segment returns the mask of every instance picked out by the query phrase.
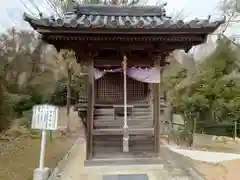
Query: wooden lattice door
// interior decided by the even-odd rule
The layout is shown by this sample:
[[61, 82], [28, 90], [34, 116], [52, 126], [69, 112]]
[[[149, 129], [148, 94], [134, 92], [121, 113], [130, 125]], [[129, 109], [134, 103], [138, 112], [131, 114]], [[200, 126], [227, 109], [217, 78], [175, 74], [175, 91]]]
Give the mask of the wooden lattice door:
[[[109, 73], [104, 76], [96, 81], [97, 95], [96, 93], [97, 99], [98, 101], [102, 101], [119, 102], [123, 101], [124, 97], [123, 77], [123, 73]], [[139, 100], [143, 99], [146, 97], [147, 93], [148, 85], [145, 83], [140, 82], [133, 79], [129, 77], [127, 77], [127, 95], [128, 101]]]

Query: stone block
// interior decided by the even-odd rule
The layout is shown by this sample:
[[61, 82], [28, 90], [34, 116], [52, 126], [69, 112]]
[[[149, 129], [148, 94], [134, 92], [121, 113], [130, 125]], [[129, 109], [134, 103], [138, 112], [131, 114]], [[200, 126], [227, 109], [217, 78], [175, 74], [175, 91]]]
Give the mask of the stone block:
[[33, 179], [34, 180], [47, 180], [50, 174], [50, 169], [45, 167], [46, 168], [40, 169], [38, 168], [34, 170]]

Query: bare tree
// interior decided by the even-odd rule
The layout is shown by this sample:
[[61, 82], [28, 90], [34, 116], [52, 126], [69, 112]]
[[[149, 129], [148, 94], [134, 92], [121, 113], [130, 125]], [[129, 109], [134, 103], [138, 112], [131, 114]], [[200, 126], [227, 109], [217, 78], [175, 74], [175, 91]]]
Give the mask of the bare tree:
[[240, 20], [238, 20], [239, 15], [240, 11], [240, 0], [222, 0], [221, 2], [220, 0], [220, 5], [219, 7], [223, 14], [226, 18], [226, 23], [222, 25], [221, 29], [220, 34], [224, 34], [229, 27], [231, 27], [237, 23], [239, 23], [240, 21]]
[[72, 97], [71, 93], [72, 91], [71, 87], [72, 81], [72, 77], [74, 73], [73, 62], [76, 61], [75, 57], [75, 53], [73, 51], [63, 50], [59, 53], [60, 57], [59, 58], [62, 62], [61, 64], [63, 65], [65, 70], [66, 70], [67, 76], [67, 109], [67, 132], [71, 131], [70, 130], [70, 115], [71, 101]]
[[240, 1], [238, 0], [224, 0], [220, 1], [220, 9], [224, 11], [233, 12], [240, 13]]

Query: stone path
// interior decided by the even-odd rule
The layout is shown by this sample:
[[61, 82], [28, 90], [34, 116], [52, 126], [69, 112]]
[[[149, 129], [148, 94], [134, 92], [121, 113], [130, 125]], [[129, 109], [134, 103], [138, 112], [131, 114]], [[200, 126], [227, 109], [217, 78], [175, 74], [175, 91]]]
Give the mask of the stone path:
[[171, 151], [175, 152], [184, 156], [190, 157], [192, 159], [200, 161], [214, 163], [219, 163], [228, 160], [240, 159], [240, 154], [227, 153], [221, 152], [216, 152], [202, 151], [196, 150], [182, 149], [176, 146], [172, 146], [166, 145]]
[[[116, 175], [123, 174], [121, 175], [134, 174], [146, 174], [149, 180], [194, 180], [193, 178], [188, 176], [182, 169], [175, 166], [168, 162], [162, 164], [156, 165], [136, 165], [114, 166], [104, 166], [84, 167], [85, 153], [85, 143], [80, 143], [83, 141], [79, 141], [75, 148], [71, 153], [68, 158], [67, 162], [61, 170], [59, 168], [59, 173], [55, 174], [55, 176], [50, 177], [49, 180], [104, 180], [103, 177], [105, 175]], [[128, 179], [126, 175], [124, 179], [108, 179], [111, 180], [135, 180], [133, 179]]]

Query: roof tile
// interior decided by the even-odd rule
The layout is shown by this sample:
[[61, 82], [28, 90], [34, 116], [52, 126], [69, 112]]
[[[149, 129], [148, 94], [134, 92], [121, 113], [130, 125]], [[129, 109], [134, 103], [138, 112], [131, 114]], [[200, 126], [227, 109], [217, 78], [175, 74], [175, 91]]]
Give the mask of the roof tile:
[[117, 29], [128, 28], [142, 29], [144, 28], [161, 29], [172, 28], [170, 29], [189, 28], [200, 28], [209, 27], [216, 28], [225, 21], [222, 19], [217, 21], [211, 22], [209, 18], [202, 20], [196, 19], [189, 22], [185, 22], [181, 20], [174, 21], [170, 18], [166, 16], [164, 8], [162, 6], [158, 7], [157, 6], [145, 7], [140, 6], [134, 7], [129, 7], [98, 5], [79, 5], [75, 12], [69, 12], [65, 14], [65, 17], [61, 18], [54, 19], [53, 17], [47, 18], [42, 18], [36, 19], [32, 17], [25, 13], [24, 16], [24, 20], [30, 23], [31, 26], [35, 28], [40, 27], [56, 27], [89, 28], [96, 28]]

